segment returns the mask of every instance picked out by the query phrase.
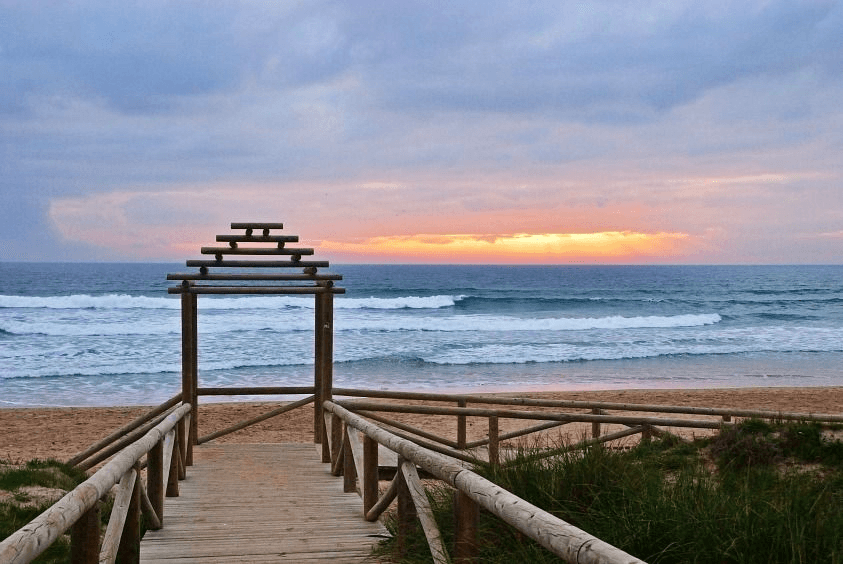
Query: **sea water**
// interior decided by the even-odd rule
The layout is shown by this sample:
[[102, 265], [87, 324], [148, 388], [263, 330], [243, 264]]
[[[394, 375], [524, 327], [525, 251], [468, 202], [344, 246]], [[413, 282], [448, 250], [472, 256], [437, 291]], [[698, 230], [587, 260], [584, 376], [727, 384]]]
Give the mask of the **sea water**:
[[[342, 275], [347, 293], [335, 297], [334, 384], [343, 387], [446, 391], [496, 391], [535, 389], [578, 389], [843, 385], [843, 266], [475, 266], [335, 265], [328, 271]], [[0, 263], [0, 406], [130, 405], [159, 403], [178, 392], [180, 384], [180, 301], [167, 293], [166, 273], [190, 270], [177, 264], [51, 263]], [[313, 380], [313, 296], [205, 296], [198, 299], [199, 369], [201, 386], [264, 386], [311, 385]]]

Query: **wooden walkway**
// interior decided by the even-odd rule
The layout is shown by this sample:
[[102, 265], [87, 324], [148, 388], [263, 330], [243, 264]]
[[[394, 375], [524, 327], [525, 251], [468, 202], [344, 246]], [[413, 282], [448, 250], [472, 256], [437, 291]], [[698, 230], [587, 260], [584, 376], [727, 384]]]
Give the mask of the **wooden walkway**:
[[387, 534], [381, 524], [366, 522], [362, 516], [362, 501], [356, 493], [344, 494], [342, 478], [330, 476], [329, 465], [320, 463], [315, 444], [282, 443], [278, 444], [231, 444], [198, 446], [194, 451], [194, 465], [188, 468], [187, 478], [180, 482], [180, 498], [166, 498], [163, 529], [156, 531], [148, 531], [141, 542], [141, 563], [256, 562], [333, 562], [371, 562], [369, 555], [372, 545]]

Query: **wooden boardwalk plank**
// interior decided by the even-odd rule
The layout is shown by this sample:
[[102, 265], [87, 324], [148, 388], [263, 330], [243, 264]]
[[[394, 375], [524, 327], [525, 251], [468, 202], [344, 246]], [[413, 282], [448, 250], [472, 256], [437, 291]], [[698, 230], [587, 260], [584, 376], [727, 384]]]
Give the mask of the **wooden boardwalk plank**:
[[160, 531], [148, 531], [141, 542], [141, 562], [170, 564], [208, 562], [368, 562], [372, 545], [387, 534], [381, 524], [364, 521], [362, 514], [362, 503], [357, 494], [343, 494], [342, 479], [331, 476], [328, 464], [322, 464], [313, 445], [290, 443], [276, 444], [242, 444], [202, 445], [194, 450], [195, 464], [188, 468], [187, 479], [180, 483], [180, 498], [166, 498], [164, 526]]

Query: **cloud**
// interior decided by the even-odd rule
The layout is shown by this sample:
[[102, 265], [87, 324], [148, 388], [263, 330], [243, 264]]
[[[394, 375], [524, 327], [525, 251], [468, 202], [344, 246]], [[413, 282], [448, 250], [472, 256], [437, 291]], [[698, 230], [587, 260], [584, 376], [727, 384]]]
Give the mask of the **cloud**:
[[843, 206], [839, 189], [843, 83], [843, 5], [837, 2], [752, 2], [725, 4], [686, 2], [533, 2], [529, 4], [473, 1], [438, 5], [420, 2], [228, 2], [209, 9], [205, 3], [163, 1], [113, 3], [85, 0], [76, 3], [6, 2], [0, 6], [0, 180], [6, 231], [18, 239], [1, 252], [2, 258], [29, 257], [22, 249], [48, 249], [39, 233], [64, 234], [68, 241], [86, 241], [86, 206], [116, 206], [123, 230], [144, 233], [151, 221], [209, 228], [209, 224], [265, 214], [288, 221], [298, 215], [317, 225], [311, 232], [329, 239], [450, 233], [683, 232], [694, 238], [713, 228], [730, 234], [709, 251], [721, 258], [776, 238], [781, 250], [796, 233], [837, 231], [843, 222], [833, 211]]

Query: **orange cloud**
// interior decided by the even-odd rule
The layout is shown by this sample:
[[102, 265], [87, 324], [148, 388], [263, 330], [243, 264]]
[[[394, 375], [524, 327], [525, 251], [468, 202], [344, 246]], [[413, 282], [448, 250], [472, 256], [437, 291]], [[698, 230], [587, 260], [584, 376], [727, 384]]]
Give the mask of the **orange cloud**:
[[557, 233], [535, 234], [522, 233], [502, 235], [470, 234], [438, 235], [421, 234], [402, 236], [380, 236], [352, 242], [324, 240], [319, 244], [320, 253], [341, 260], [377, 261], [382, 260], [405, 260], [409, 262], [492, 263], [622, 262], [628, 262], [646, 258], [668, 258], [677, 256], [685, 246], [689, 236], [684, 233], [643, 233], [624, 231], [561, 234]]

